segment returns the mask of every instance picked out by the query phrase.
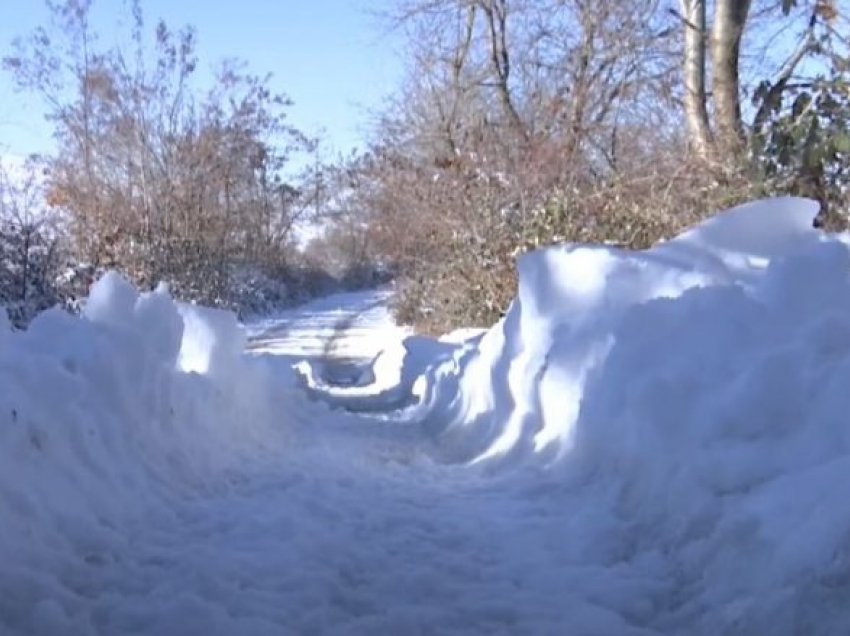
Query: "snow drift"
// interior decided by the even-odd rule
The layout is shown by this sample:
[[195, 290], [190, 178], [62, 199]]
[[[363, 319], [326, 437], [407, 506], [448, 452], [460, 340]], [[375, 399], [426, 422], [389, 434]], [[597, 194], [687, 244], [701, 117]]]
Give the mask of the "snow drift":
[[[794, 634], [843, 634], [850, 623], [850, 506], [842, 491], [850, 471], [850, 239], [812, 230], [816, 204], [786, 197], [740, 206], [644, 253], [581, 245], [556, 247], [525, 255], [519, 262], [519, 293], [503, 321], [485, 333], [436, 340], [415, 336], [377, 356], [373, 348], [401, 338], [401, 331], [363, 325], [385, 314], [384, 304], [369, 301], [342, 322], [366, 331], [348, 342], [375, 366], [348, 386], [333, 386], [321, 369], [324, 334], [335, 334], [346, 311], [327, 308], [324, 325], [313, 324], [308, 310], [291, 323], [268, 325], [246, 357], [244, 337], [231, 314], [173, 303], [165, 289], [141, 295], [113, 273], [96, 285], [81, 319], [54, 310], [40, 315], [24, 333], [0, 320], [0, 634], [121, 633], [347, 633]], [[306, 401], [319, 393], [331, 404], [374, 414], [354, 416]], [[310, 358], [299, 374], [290, 367], [298, 356]]]
[[[669, 412], [673, 398], [689, 402], [696, 394], [731, 381], [730, 366], [737, 375], [747, 370], [731, 360], [756, 347], [788, 346], [789, 332], [807, 334], [810, 320], [818, 323], [826, 313], [842, 314], [848, 290], [846, 237], [828, 238], [811, 227], [818, 205], [808, 200], [785, 198], [748, 204], [719, 215], [672, 240], [640, 253], [590, 245], [567, 245], [536, 251], [520, 258], [518, 295], [503, 320], [486, 334], [443, 350], [443, 362], [427, 366], [417, 379], [424, 395], [418, 411], [445, 451], [457, 459], [476, 461], [530, 457], [559, 458], [576, 445], [579, 430], [613, 433], [611, 412], [605, 412], [605, 425], [597, 424], [597, 401], [609, 409], [648, 384], [658, 385], [658, 393], [647, 400], [662, 412]], [[695, 365], [701, 384], [692, 392], [670, 392], [661, 379], [668, 376], [684, 383], [679, 367]], [[420, 338], [408, 340], [410, 364], [421, 369], [422, 348], [438, 349], [441, 343], [424, 344]]]
[[693, 633], [836, 633], [845, 629], [850, 616], [838, 607], [850, 600], [850, 505], [839, 489], [850, 477], [850, 257], [848, 236], [826, 236], [811, 227], [818, 205], [808, 200], [781, 198], [737, 207], [670, 241], [643, 252], [577, 245], [548, 248], [520, 258], [518, 295], [504, 319], [481, 338], [456, 347], [452, 354], [420, 376], [424, 397], [413, 413], [433, 435], [439, 458], [494, 467], [545, 467], [570, 499], [570, 519], [563, 529], [568, 559], [587, 564], [623, 562], [646, 576], [676, 582], [680, 600], [646, 612], [644, 618], [663, 630]]
[[26, 331], [10, 332], [8, 321], [0, 323], [0, 481], [0, 626], [16, 625], [28, 633], [86, 633], [88, 629], [57, 610], [57, 599], [67, 608], [83, 604], [70, 593], [75, 582], [60, 583], [65, 564], [78, 559], [100, 563], [109, 559], [110, 545], [126, 540], [127, 525], [149, 516], [165, 514], [176, 500], [227, 486], [228, 476], [250, 459], [252, 464], [272, 459], [286, 441], [278, 416], [282, 393], [265, 361], [243, 357], [243, 338], [232, 313], [175, 304], [164, 288], [141, 296], [121, 277], [109, 273], [94, 287], [81, 319], [55, 309], [39, 315]]

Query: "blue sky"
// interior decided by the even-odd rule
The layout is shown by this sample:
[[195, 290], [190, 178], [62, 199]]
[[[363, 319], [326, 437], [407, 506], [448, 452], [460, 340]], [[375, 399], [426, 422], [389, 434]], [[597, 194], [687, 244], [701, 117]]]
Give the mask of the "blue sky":
[[[141, 0], [149, 28], [162, 16], [172, 28], [192, 23], [198, 31], [198, 50], [202, 68], [210, 68], [224, 57], [238, 57], [248, 62], [250, 70], [258, 74], [273, 72], [272, 88], [286, 93], [295, 103], [290, 112], [290, 122], [311, 135], [324, 129], [327, 153], [346, 152], [360, 143], [368, 129], [369, 114], [398, 83], [401, 72], [397, 43], [392, 42], [386, 26], [375, 15], [375, 10], [389, 7], [385, 0]], [[9, 79], [4, 73], [0, 80], [0, 152], [16, 155], [47, 151], [51, 147], [50, 132], [42, 118], [38, 99], [15, 94]], [[0, 51], [6, 54], [14, 37], [27, 34], [48, 18], [42, 0], [2, 0], [2, 19], [0, 23]], [[123, 0], [95, 0], [93, 22], [104, 43], [118, 42], [123, 32], [115, 26], [124, 6]]]

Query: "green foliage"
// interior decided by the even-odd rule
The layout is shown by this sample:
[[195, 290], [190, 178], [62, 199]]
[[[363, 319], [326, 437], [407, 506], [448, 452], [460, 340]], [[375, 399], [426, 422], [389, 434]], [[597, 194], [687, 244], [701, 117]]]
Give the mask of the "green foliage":
[[[836, 3], [829, 0], [819, 0], [802, 4], [807, 24], [795, 54], [790, 57], [783, 72], [776, 81], [762, 81], [753, 93], [752, 103], [757, 112], [749, 142], [754, 175], [767, 193], [794, 194], [817, 199], [822, 205], [821, 223], [833, 229], [846, 228], [848, 213], [848, 191], [850, 187], [850, 51], [847, 40], [836, 26], [840, 15]], [[781, 6], [786, 17], [800, 2], [784, 0]]]
[[762, 131], [751, 138], [751, 150], [758, 178], [763, 181], [766, 192], [787, 193], [809, 197], [820, 201], [832, 227], [841, 227], [846, 222], [847, 191], [850, 186], [850, 86], [845, 79], [835, 76], [831, 78], [820, 77], [803, 88], [787, 89], [771, 107], [769, 121]]

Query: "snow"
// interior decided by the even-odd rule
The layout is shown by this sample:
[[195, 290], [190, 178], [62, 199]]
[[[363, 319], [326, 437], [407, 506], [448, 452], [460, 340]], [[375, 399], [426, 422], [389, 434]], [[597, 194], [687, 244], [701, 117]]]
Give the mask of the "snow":
[[683, 235], [641, 253], [579, 244], [547, 248], [519, 259], [519, 293], [502, 321], [487, 331], [460, 331], [435, 340], [391, 324], [388, 289], [333, 296], [245, 327], [231, 313], [175, 303], [164, 287], [143, 295], [111, 273], [96, 284], [80, 319], [55, 310], [40, 314], [25, 332], [0, 323], [0, 634], [713, 634], [843, 634], [850, 622], [850, 504], [841, 489], [850, 476], [850, 237], [824, 235], [810, 228], [818, 206], [809, 201], [787, 198], [757, 202], [723, 213]]
[[391, 288], [381, 288], [376, 290], [341, 293], [314, 300], [295, 309], [269, 316], [245, 326], [247, 335], [251, 340], [251, 350], [256, 353], [267, 353], [298, 358], [332, 357], [354, 359], [371, 359], [383, 351], [386, 346], [403, 338], [411, 330], [394, 324], [388, 305], [393, 293]]
[[[559, 476], [567, 492], [587, 492], [571, 505], [575, 521], [562, 530], [574, 545], [563, 550], [582, 560], [615, 559], [655, 581], [675, 581], [681, 593], [652, 617], [659, 630], [692, 633], [837, 633], [846, 628], [850, 615], [835, 604], [850, 597], [846, 578], [832, 582], [850, 563], [850, 507], [838, 494], [838, 485], [850, 475], [847, 383], [850, 379], [850, 262], [846, 236], [827, 238], [810, 227], [818, 207], [807, 200], [782, 199], [751, 204], [725, 213], [674, 240], [638, 254], [590, 246], [562, 246], [527, 255], [519, 262], [519, 294], [504, 320], [471, 348], [462, 348], [431, 375], [425, 394], [432, 397], [417, 415], [429, 421], [444, 459], [477, 463], [502, 471], [538, 465]], [[575, 537], [589, 537], [585, 548]]]
[[307, 389], [309, 395], [348, 410], [388, 408], [399, 405], [406, 400], [400, 373], [406, 352], [403, 341], [411, 331], [408, 327], [395, 325], [388, 304], [392, 296], [392, 288], [342, 293], [312, 301], [295, 310], [286, 311], [245, 326], [250, 341], [249, 350], [255, 354], [269, 354], [286, 357], [292, 361], [301, 385]]

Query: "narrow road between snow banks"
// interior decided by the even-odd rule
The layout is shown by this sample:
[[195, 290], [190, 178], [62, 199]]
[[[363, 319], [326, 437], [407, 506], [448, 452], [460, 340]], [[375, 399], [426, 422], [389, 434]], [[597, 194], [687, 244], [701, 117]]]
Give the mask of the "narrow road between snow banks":
[[[272, 633], [311, 634], [640, 634], [661, 633], [639, 626], [650, 622], [650, 609], [674, 591], [672, 582], [650, 581], [618, 566], [569, 567], [575, 551], [563, 549], [561, 531], [576, 522], [569, 518], [569, 498], [554, 481], [502, 478], [464, 466], [438, 464], [432, 459], [430, 441], [419, 425], [394, 412], [382, 413], [378, 400], [368, 417], [318, 404], [305, 408], [302, 393], [289, 415], [300, 425], [291, 450], [272, 473], [248, 477], [225, 497], [199, 502], [189, 514], [198, 521], [178, 524], [175, 533], [204, 527], [198, 534], [210, 537], [188, 570], [209, 570], [208, 576], [226, 582], [232, 575], [241, 583], [226, 590], [234, 605], [245, 604], [244, 616], [252, 615]], [[395, 325], [388, 306], [392, 292], [382, 290], [333, 295], [249, 326], [249, 351], [255, 355], [271, 355], [291, 363], [306, 360], [324, 369], [327, 383], [349, 384], [345, 369], [369, 364], [385, 349], [397, 346], [410, 331]], [[605, 589], [612, 574], [618, 579], [619, 593], [608, 596]], [[553, 494], [561, 496], [563, 505], [552, 505]], [[193, 543], [188, 533], [181, 541]]]
[[742, 206], [644, 254], [574, 245], [554, 248], [521, 259], [518, 297], [502, 321], [486, 333], [435, 340], [413, 335], [391, 323], [388, 290], [332, 296], [243, 328], [229, 312], [175, 302], [164, 288], [141, 294], [113, 271], [95, 284], [80, 318], [56, 310], [42, 313], [26, 331], [0, 331], [0, 635], [55, 635], [502, 634], [608, 636], [659, 634], [825, 636], [846, 633], [850, 618], [850, 508], [841, 488], [850, 473], [850, 401], [850, 238], [825, 238], [810, 228], [816, 204], [784, 199]]
[[[608, 634], [634, 634], [618, 613], [568, 591], [593, 572], [553, 568], [558, 522], [539, 523], [553, 512], [539, 483], [531, 493], [466, 468], [436, 464], [428, 454], [429, 441], [418, 424], [376, 408], [367, 418], [308, 399], [306, 391], [283, 380], [278, 422], [286, 444], [278, 445], [269, 436], [270, 452], [244, 455], [241, 462], [209, 474], [203, 463], [216, 464], [202, 437], [188, 439], [193, 456], [165, 458], [190, 481], [178, 491], [166, 483], [141, 484], [147, 496], [126, 503], [119, 526], [107, 517], [93, 519], [71, 507], [61, 527], [21, 549], [0, 571], [0, 635], [83, 635], [232, 636], [426, 634], [563, 634], [569, 614], [586, 626], [589, 617]], [[391, 323], [387, 307], [388, 291], [335, 295], [250, 326], [249, 351], [285, 379], [294, 361], [368, 361], [407, 333]], [[254, 435], [251, 421], [232, 420], [237, 442], [240, 428]], [[35, 499], [20, 500], [21, 511], [36, 510]], [[187, 458], [197, 467], [198, 482], [192, 485]]]
[[[173, 347], [179, 340], [173, 304], [163, 295], [135, 298], [127, 284], [112, 276], [87, 308], [90, 323], [54, 313], [35, 333], [60, 335], [49, 350], [60, 360], [53, 383], [64, 390], [63, 426], [44, 430], [38, 402], [19, 404], [19, 393], [0, 394], [26, 426], [14, 440], [20, 461], [1, 466], [0, 499], [9, 515], [0, 525], [0, 636], [119, 635], [196, 636], [363, 635], [538, 635], [616, 636], [694, 632], [674, 629], [705, 609], [687, 601], [694, 581], [683, 580], [673, 561], [636, 555], [634, 532], [616, 516], [616, 505], [600, 490], [591, 506], [585, 489], [565, 486], [561, 475], [531, 468], [492, 473], [480, 467], [442, 460], [415, 404], [393, 402], [383, 374], [370, 366], [382, 351], [396, 350], [408, 331], [391, 323], [388, 290], [330, 296], [247, 327], [249, 356], [243, 356], [237, 327], [231, 315], [183, 307], [184, 339], [176, 372], [171, 369], [176, 349], [142, 347], [154, 334]], [[103, 325], [105, 337], [87, 340], [93, 325]], [[88, 342], [88, 348], [61, 348], [61, 343]], [[304, 367], [322, 372], [304, 383]], [[93, 429], [91, 412], [104, 414]], [[53, 369], [35, 355], [31, 363]], [[116, 319], [121, 329], [106, 329]]]
[[[204, 478], [183, 491], [167, 491], [163, 503], [127, 502], [127, 510], [136, 510], [115, 527], [107, 518], [93, 525], [86, 519], [69, 517], [60, 531], [64, 548], [54, 556], [35, 545], [0, 573], [0, 634], [212, 636], [483, 634], [648, 634], [640, 627], [659, 597], [672, 592], [668, 585], [618, 572], [616, 594], [605, 593], [610, 566], [567, 567], [560, 532], [570, 524], [568, 500], [552, 506], [556, 483], [498, 478], [466, 467], [436, 463], [421, 425], [377, 406], [369, 415], [357, 415], [308, 398], [305, 390], [283, 381], [278, 422], [286, 443], [272, 452], [244, 458], [213, 479]], [[249, 351], [285, 379], [295, 361], [370, 360], [407, 333], [392, 324], [387, 308], [388, 291], [335, 295], [250, 326]], [[194, 461], [204, 461], [204, 439], [196, 439]], [[251, 421], [232, 421], [233, 428], [252, 431]], [[184, 460], [177, 455], [169, 460], [184, 474]]]

